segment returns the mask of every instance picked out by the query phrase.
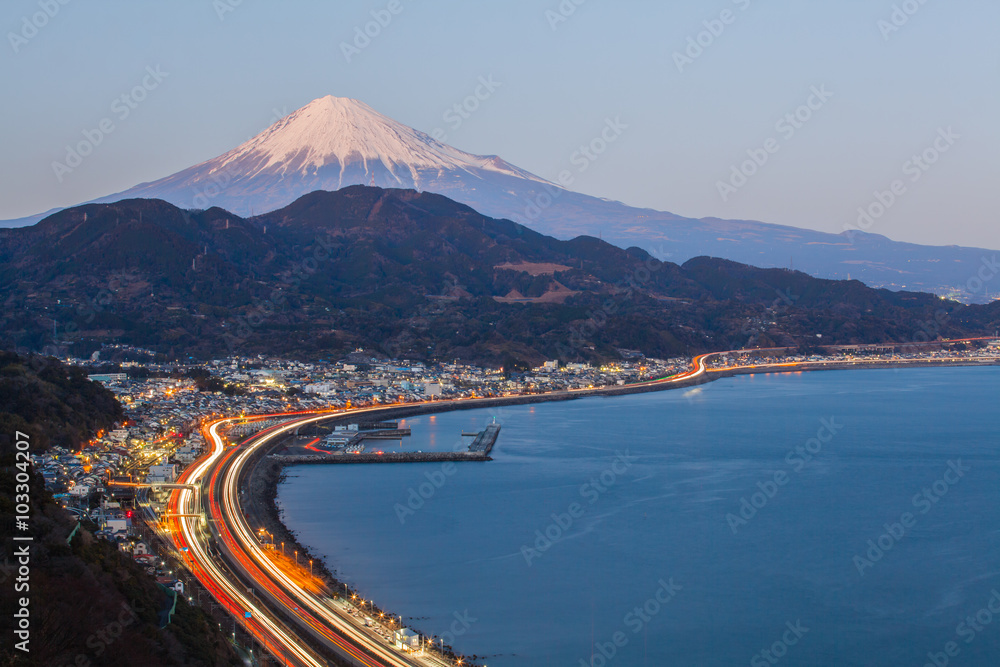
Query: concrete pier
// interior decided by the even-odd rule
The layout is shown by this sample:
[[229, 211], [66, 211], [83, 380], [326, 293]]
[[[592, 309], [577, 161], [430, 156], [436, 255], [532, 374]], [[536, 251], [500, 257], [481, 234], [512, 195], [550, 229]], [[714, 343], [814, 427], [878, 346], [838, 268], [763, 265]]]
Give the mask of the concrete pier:
[[488, 455], [492, 449], [497, 439], [501, 428], [500, 424], [493, 423], [488, 426], [476, 436], [469, 448], [469, 452], [481, 452]]
[[317, 464], [358, 464], [381, 463], [409, 463], [454, 461], [459, 462], [479, 462], [491, 460], [487, 453], [482, 451], [466, 452], [415, 452], [344, 454], [322, 455], [281, 455], [275, 454], [268, 456], [269, 460], [282, 465]]

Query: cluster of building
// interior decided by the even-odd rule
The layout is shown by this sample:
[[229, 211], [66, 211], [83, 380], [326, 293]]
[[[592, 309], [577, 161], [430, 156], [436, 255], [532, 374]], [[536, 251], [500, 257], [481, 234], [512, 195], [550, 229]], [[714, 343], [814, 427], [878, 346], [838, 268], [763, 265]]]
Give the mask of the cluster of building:
[[32, 455], [32, 463], [35, 471], [43, 475], [46, 486], [58, 499], [73, 497], [78, 498], [86, 498], [92, 493], [103, 491], [105, 483], [130, 455], [126, 450], [119, 448], [112, 448], [99, 452], [73, 452], [60, 446], [53, 446], [43, 454]]
[[[201, 418], [213, 414], [253, 414], [458, 398], [498, 396], [620, 385], [679, 372], [690, 366], [690, 357], [666, 360], [639, 358], [602, 366], [577, 363], [561, 365], [553, 360], [526, 372], [511, 372], [459, 363], [431, 363], [377, 359], [358, 352], [341, 361], [310, 363], [263, 357], [237, 357], [200, 363], [175, 364], [167, 368], [146, 366], [147, 372], [169, 373], [170, 377], [129, 380], [126, 373], [91, 373], [91, 377], [108, 385], [119, 397], [136, 423], [159, 431], [190, 432]], [[198, 383], [189, 376], [198, 374], [212, 378], [235, 390], [226, 393], [198, 391]], [[75, 361], [80, 365], [100, 367], [100, 360]]]
[[125, 507], [116, 499], [116, 480], [144, 479], [149, 482], [174, 480], [178, 465], [157, 463], [170, 455], [170, 451], [157, 447], [150, 448], [141, 435], [145, 435], [144, 429], [136, 429], [134, 438], [128, 438], [129, 429], [122, 428], [107, 434], [101, 434], [80, 452], [72, 452], [56, 445], [43, 454], [32, 455], [33, 467], [43, 475], [46, 486], [66, 509], [81, 519], [89, 519], [97, 525], [94, 537], [114, 542], [120, 551], [132, 555], [135, 561], [167, 588], [183, 593], [183, 583], [163, 568], [163, 563], [137, 534], [133, 518], [136, 511], [133, 501], [134, 487], [125, 487], [130, 500]]
[[915, 343], [900, 345], [886, 344], [846, 345], [828, 348], [828, 354], [780, 354], [763, 357], [761, 351], [749, 350], [712, 356], [706, 362], [706, 367], [715, 370], [764, 364], [870, 362], [942, 361], [961, 361], [994, 363], [1000, 358], [1000, 339], [971, 345], [960, 343], [942, 345], [938, 343], [928, 344]]
[[[91, 377], [110, 386], [126, 409], [127, 421], [112, 431], [98, 434], [80, 453], [57, 447], [34, 457], [34, 467], [44, 475], [46, 484], [67, 506], [89, 508], [98, 497], [114, 497], [113, 480], [135, 483], [169, 483], [206, 448], [199, 426], [213, 416], [253, 415], [432, 400], [513, 395], [616, 386], [673, 375], [691, 369], [692, 358], [650, 359], [636, 353], [619, 362], [600, 366], [578, 363], [561, 365], [554, 360], [524, 372], [510, 372], [458, 363], [428, 363], [379, 359], [357, 351], [341, 361], [311, 363], [264, 357], [236, 357], [197, 363], [142, 366], [142, 373], [102, 373], [98, 356], [69, 362], [94, 369]], [[706, 363], [711, 370], [767, 363], [936, 360], [997, 361], [1000, 357], [1000, 341], [985, 343], [928, 346], [859, 345], [828, 348], [826, 354], [760, 357], [763, 351], [745, 351], [714, 355]], [[234, 391], [200, 391], [207, 378]]]
[[[123, 364], [123, 372], [107, 372], [97, 356], [70, 362], [94, 370], [89, 376], [114, 391], [126, 410], [126, 421], [108, 433], [101, 432], [77, 453], [57, 446], [32, 457], [35, 469], [43, 475], [47, 486], [69, 510], [98, 524], [97, 537], [113, 541], [161, 584], [183, 594], [184, 586], [140, 536], [142, 522], [133, 523], [133, 513], [142, 512], [153, 522], [161, 515], [168, 492], [147, 485], [169, 484], [206, 449], [200, 426], [214, 416], [254, 415], [418, 401], [514, 395], [618, 386], [675, 375], [692, 369], [693, 359], [685, 357], [663, 360], [630, 353], [621, 362], [598, 366], [550, 361], [524, 372], [508, 372], [458, 363], [429, 363], [378, 359], [357, 351], [344, 360], [328, 363], [309, 363], [262, 357], [236, 357], [208, 362], [164, 365], [141, 364], [141, 372], [130, 372], [138, 363]], [[705, 364], [712, 370], [777, 363], [936, 360], [1000, 361], [1000, 340], [985, 344], [926, 347], [882, 345], [862, 345], [827, 348], [827, 353], [771, 355], [761, 349], [712, 355]], [[421, 650], [421, 637], [408, 628], [386, 628], [346, 601], [345, 608], [381, 633], [387, 641], [406, 651]], [[338, 427], [323, 444], [344, 447], [358, 439], [360, 425]], [[229, 435], [242, 437], [270, 422], [237, 424]], [[374, 429], [397, 426], [387, 423], [370, 425]]]
[[[77, 453], [58, 447], [34, 457], [34, 466], [44, 475], [47, 487], [72, 511], [89, 513], [98, 501], [131, 498], [136, 484], [172, 483], [183, 469], [199, 457], [206, 447], [199, 426], [214, 416], [253, 415], [430, 400], [498, 396], [620, 385], [681, 372], [690, 366], [691, 359], [656, 360], [638, 357], [600, 367], [549, 362], [527, 372], [511, 373], [454, 362], [434, 364], [378, 359], [358, 352], [337, 363], [310, 363], [263, 357], [237, 357], [207, 362], [169, 365], [129, 363], [109, 373], [97, 354], [87, 360], [69, 360], [92, 371], [89, 376], [111, 388], [126, 410], [126, 420], [114, 430], [99, 433]], [[111, 525], [107, 537], [121, 541], [131, 535], [128, 527], [103, 523], [102, 530]], [[215, 382], [214, 387], [233, 387], [233, 391], [200, 391], [208, 379]], [[107, 512], [101, 514], [101, 519], [120, 519]]]

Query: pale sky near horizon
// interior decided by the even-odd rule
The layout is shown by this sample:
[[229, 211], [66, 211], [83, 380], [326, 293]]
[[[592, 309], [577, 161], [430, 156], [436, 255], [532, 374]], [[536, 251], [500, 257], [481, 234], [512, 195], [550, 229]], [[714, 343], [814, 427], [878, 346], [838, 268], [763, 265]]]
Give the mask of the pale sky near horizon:
[[[388, 15], [389, 0], [346, 3], [194, 0], [178, 3], [106, 0], [7, 0], [0, 11], [5, 140], [0, 159], [0, 220], [85, 201], [163, 177], [227, 151], [314, 98], [329, 94], [360, 99], [390, 117], [428, 133], [442, 129], [448, 143], [472, 153], [497, 155], [549, 180], [569, 166], [573, 152], [599, 135], [606, 120], [617, 118], [628, 127], [571, 185], [577, 191], [692, 217], [752, 219], [837, 233], [857, 223], [859, 207], [870, 207], [898, 181], [896, 199], [867, 230], [905, 241], [1000, 248], [998, 173], [1000, 98], [1000, 3], [984, 1], [848, 0], [821, 3], [784, 0], [729, 0], [658, 2], [587, 0], [476, 2], [399, 0], [400, 12]], [[56, 175], [51, 164], [106, 119], [114, 128], [70, 173]], [[499, 84], [458, 127], [448, 110], [474, 93], [481, 76]], [[372, 11], [392, 18], [349, 62], [341, 46], [373, 20]], [[733, 167], [766, 154], [767, 161], [744, 180], [730, 181]], [[130, 108], [115, 99], [145, 81], [149, 90]], [[777, 124], [786, 115], [798, 111], [804, 122]], [[829, 99], [811, 98], [813, 88], [833, 93]], [[910, 162], [925, 151], [934, 164]], [[738, 183], [721, 196], [719, 182]]]

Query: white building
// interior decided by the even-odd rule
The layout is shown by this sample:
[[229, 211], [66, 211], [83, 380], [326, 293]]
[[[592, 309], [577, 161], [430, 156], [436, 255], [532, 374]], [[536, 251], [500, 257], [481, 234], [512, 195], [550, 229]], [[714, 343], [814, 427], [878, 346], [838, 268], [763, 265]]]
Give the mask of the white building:
[[108, 374], [94, 374], [88, 375], [88, 379], [92, 381], [99, 382], [103, 384], [115, 384], [127, 380], [127, 374], [123, 373], [110, 373]]
[[420, 648], [420, 636], [408, 628], [402, 628], [393, 632], [393, 640], [397, 649], [402, 649], [414, 651]]
[[313, 383], [303, 386], [303, 392], [320, 395], [325, 395], [335, 393], [336, 387], [331, 383]]
[[113, 535], [119, 533], [128, 533], [130, 526], [130, 520], [124, 517], [119, 518], [110, 518], [106, 520], [105, 529]]
[[184, 464], [190, 464], [200, 455], [201, 447], [189, 444], [178, 449], [175, 455], [177, 459]]
[[109, 432], [107, 436], [110, 440], [117, 442], [121, 442], [125, 441], [128, 437], [129, 433], [127, 429], [117, 429]]
[[174, 482], [177, 476], [177, 468], [175, 464], [150, 465], [147, 481], [150, 483], [162, 482], [163, 483], [170, 483]]

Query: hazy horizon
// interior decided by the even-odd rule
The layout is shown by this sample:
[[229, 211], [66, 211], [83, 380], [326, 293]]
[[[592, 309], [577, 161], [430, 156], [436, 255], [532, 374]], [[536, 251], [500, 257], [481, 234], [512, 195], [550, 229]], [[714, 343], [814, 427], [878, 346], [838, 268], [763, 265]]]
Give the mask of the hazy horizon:
[[[821, 6], [722, 0], [711, 5], [689, 1], [663, 6], [640, 3], [517, 2], [471, 6], [452, 1], [425, 6], [403, 0], [337, 8], [313, 2], [277, 7], [225, 0], [168, 8], [111, 1], [94, 6], [17, 0], [4, 6], [5, 52], [0, 68], [17, 103], [2, 111], [11, 130], [0, 166], [3, 198], [0, 219], [18, 218], [112, 194], [216, 157], [313, 99], [329, 94], [360, 99], [378, 111], [470, 153], [493, 154], [549, 180], [566, 167], [574, 151], [597, 135], [606, 119], [615, 117], [628, 126], [621, 138], [572, 184], [576, 191], [696, 218], [748, 219], [840, 233], [897, 180], [904, 189], [868, 231], [906, 242], [1000, 248], [1000, 231], [990, 217], [998, 202], [992, 182], [1000, 91], [988, 85], [1000, 67], [1000, 49], [992, 35], [1000, 8], [989, 3], [847, 2]], [[65, 161], [66, 148], [106, 120], [113, 124], [94, 151], [69, 173], [57, 174], [52, 163]], [[767, 159], [743, 185], [720, 189], [739, 165], [765, 151]], [[481, 77], [496, 83], [464, 118], [450, 110], [475, 93]], [[366, 43], [356, 32], [379, 18], [384, 23]], [[941, 150], [934, 164], [921, 165], [911, 157], [929, 151]], [[120, 100], [137, 86], [144, 87], [143, 100]]]

